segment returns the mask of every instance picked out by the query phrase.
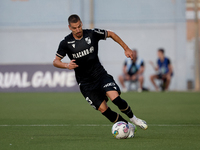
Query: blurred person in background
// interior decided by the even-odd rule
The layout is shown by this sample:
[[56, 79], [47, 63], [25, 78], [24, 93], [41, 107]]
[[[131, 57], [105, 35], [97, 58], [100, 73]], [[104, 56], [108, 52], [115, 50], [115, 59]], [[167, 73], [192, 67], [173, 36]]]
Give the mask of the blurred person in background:
[[154, 64], [151, 60], [150, 63], [154, 69], [154, 70], [158, 72], [159, 73], [150, 76], [150, 79], [156, 90], [157, 91], [159, 91], [159, 87], [156, 85], [155, 80], [156, 79], [161, 80], [162, 82], [160, 86], [162, 90], [163, 91], [168, 90], [171, 80], [171, 78], [173, 74], [173, 70], [170, 59], [166, 57], [164, 53], [165, 53], [164, 49], [160, 48], [159, 50], [158, 48], [157, 56], [158, 54], [157, 66], [154, 66]]
[[123, 75], [119, 76], [119, 80], [122, 86], [122, 92], [126, 92], [128, 91], [124, 83], [126, 81], [135, 82], [139, 81], [139, 85], [138, 92], [140, 92], [144, 89], [143, 86], [144, 79], [143, 75], [144, 69], [144, 63], [143, 59], [140, 59], [137, 55], [137, 50], [134, 49], [133, 52], [133, 59], [131, 60], [130, 58], [126, 58], [123, 68]]

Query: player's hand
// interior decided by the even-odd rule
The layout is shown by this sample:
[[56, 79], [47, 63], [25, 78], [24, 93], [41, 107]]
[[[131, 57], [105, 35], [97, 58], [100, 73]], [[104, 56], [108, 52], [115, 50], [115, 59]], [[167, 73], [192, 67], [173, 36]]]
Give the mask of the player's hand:
[[125, 54], [127, 58], [131, 58], [133, 61], [133, 51], [129, 48], [128, 47], [125, 51]]
[[153, 66], [154, 65], [153, 61], [149, 61], [149, 63]]
[[71, 60], [70, 63], [67, 64], [67, 69], [71, 70], [77, 68], [79, 66], [74, 62], [77, 60]]

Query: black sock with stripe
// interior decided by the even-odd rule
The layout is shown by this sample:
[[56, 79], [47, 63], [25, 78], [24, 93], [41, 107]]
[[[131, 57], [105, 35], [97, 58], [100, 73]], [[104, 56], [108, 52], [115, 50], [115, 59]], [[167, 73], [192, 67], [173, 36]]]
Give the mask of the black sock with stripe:
[[128, 123], [121, 115], [116, 113], [117, 112], [112, 111], [108, 106], [108, 109], [103, 113], [101, 113], [113, 123], [120, 121], [124, 121], [124, 122]]
[[112, 101], [117, 107], [118, 105], [118, 107], [122, 113], [126, 114], [129, 118], [132, 118], [133, 117], [133, 113], [130, 107], [125, 100], [121, 99], [121, 97], [119, 96]]

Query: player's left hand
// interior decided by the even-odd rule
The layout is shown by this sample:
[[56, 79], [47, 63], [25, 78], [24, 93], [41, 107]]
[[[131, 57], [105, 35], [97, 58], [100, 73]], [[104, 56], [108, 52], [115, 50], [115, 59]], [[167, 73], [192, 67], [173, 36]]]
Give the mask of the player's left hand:
[[75, 61], [74, 59], [69, 62], [71, 63], [68, 63], [67, 68], [67, 69], [71, 70], [77, 68], [79, 66], [75, 63], [76, 59]]
[[133, 61], [133, 51], [129, 48], [128, 47], [125, 51], [125, 54], [127, 58], [131, 58]]

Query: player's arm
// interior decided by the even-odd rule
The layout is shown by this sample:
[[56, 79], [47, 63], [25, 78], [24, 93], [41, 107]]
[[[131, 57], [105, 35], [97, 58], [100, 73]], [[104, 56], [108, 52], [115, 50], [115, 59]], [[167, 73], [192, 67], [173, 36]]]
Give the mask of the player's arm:
[[149, 62], [155, 71], [158, 71], [158, 66], [155, 66], [153, 62], [154, 61], [149, 61]]
[[173, 73], [173, 68], [171, 64], [168, 65], [169, 69], [169, 73], [171, 76], [172, 71]]
[[168, 66], [169, 72], [167, 74], [171, 76], [171, 75], [173, 71], [173, 70], [170, 60], [168, 60]]
[[126, 75], [128, 74], [127, 69], [127, 62], [126, 60], [123, 66], [123, 74]]
[[137, 74], [141, 75], [142, 74], [143, 74], [145, 67], [143, 66], [141, 66], [140, 69], [139, 69]]
[[133, 55], [132, 57], [133, 53], [132, 55], [133, 52], [132, 51], [124, 42], [118, 35], [111, 31], [107, 31], [107, 37], [111, 38], [120, 45], [122, 45], [120, 46], [124, 49], [126, 57], [133, 59]]
[[56, 56], [53, 62], [53, 65], [58, 68], [67, 69], [71, 70], [77, 68], [78, 66], [75, 62], [75, 60], [71, 60], [70, 63], [64, 63], [60, 60], [63, 58], [61, 58], [57, 56]]
[[170, 64], [168, 65], [169, 71], [166, 75], [166, 77], [171, 77], [172, 71], [172, 65]]

